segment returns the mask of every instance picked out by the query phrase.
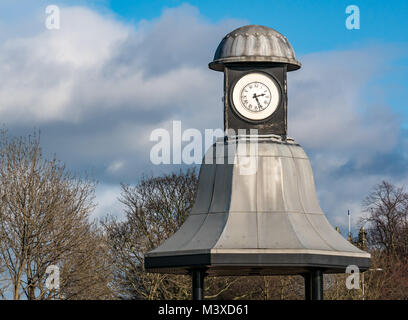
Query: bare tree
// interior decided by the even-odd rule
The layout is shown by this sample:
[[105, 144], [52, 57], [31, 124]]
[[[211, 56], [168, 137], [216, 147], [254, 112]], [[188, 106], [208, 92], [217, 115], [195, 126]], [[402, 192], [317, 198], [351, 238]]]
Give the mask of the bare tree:
[[408, 195], [402, 187], [397, 187], [384, 180], [381, 184], [377, 185], [363, 203], [365, 208], [366, 215], [361, 222], [368, 223], [369, 227], [368, 232], [368, 240], [370, 245], [376, 249], [384, 249], [386, 253], [391, 255], [408, 256]]
[[372, 271], [366, 272], [366, 291], [368, 298], [377, 299], [407, 299], [408, 285], [408, 194], [403, 187], [398, 187], [386, 181], [382, 181], [379, 185], [375, 186], [373, 190], [363, 202], [366, 213], [361, 222], [368, 224], [368, 242], [371, 250], [372, 258]]
[[110, 260], [109, 251], [107, 244], [106, 237], [99, 229], [95, 223], [85, 226], [84, 231], [85, 235], [82, 241], [78, 241], [78, 246], [68, 254], [61, 264], [61, 288], [60, 293], [62, 298], [70, 300], [72, 299], [79, 300], [90, 299], [94, 300], [98, 299], [112, 299], [115, 297], [111, 289], [112, 277], [112, 261]]
[[111, 217], [105, 220], [103, 224], [107, 233], [111, 250], [112, 258], [115, 262], [115, 286], [118, 296], [122, 298], [141, 299], [187, 299], [189, 295], [189, 278], [185, 276], [180, 276], [156, 274], [149, 274], [144, 271], [144, 254], [156, 247], [173, 234], [185, 220], [193, 204], [197, 179], [194, 170], [190, 170], [185, 173], [165, 175], [161, 177], [151, 178], [143, 177], [138, 185], [132, 186], [122, 184], [122, 192], [119, 200], [123, 204], [126, 217], [126, 221], [119, 221]]
[[[84, 276], [83, 270], [98, 255], [96, 236], [89, 221], [89, 215], [94, 207], [93, 203], [95, 183], [87, 178], [81, 179], [71, 175], [61, 163], [55, 159], [49, 160], [44, 159], [41, 151], [39, 137], [37, 133], [27, 138], [9, 138], [4, 130], [0, 138], [0, 260], [6, 270], [2, 273], [10, 280], [12, 299], [19, 299], [23, 296], [28, 299], [75, 298], [72, 289], [76, 280]], [[46, 289], [47, 269], [51, 264], [60, 268], [62, 278], [58, 292]]]
[[244, 276], [233, 278], [232, 286], [228, 290], [218, 297], [218, 299], [247, 300], [300, 300], [304, 299], [304, 281], [302, 276], [298, 275], [276, 275], [270, 276]]

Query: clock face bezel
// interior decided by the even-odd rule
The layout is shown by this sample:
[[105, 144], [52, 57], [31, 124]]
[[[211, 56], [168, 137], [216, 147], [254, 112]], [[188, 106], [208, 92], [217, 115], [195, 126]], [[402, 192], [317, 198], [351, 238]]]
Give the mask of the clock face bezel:
[[[245, 74], [235, 81], [230, 92], [230, 101], [234, 111], [241, 118], [246, 121], [254, 123], [263, 122], [271, 117], [277, 110], [281, 104], [282, 96], [282, 89], [278, 81], [273, 76], [261, 71], [252, 71]], [[241, 95], [242, 90], [249, 84], [254, 82], [259, 82], [265, 85], [269, 90], [271, 94], [271, 100], [268, 106], [264, 110], [256, 112], [250, 111], [242, 104]]]

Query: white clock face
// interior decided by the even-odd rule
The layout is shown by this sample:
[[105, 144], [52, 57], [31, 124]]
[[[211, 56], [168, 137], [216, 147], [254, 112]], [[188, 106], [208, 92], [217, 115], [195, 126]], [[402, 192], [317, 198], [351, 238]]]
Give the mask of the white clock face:
[[232, 95], [232, 98], [235, 108], [242, 116], [251, 120], [262, 120], [270, 116], [278, 107], [280, 100], [280, 93], [278, 86], [274, 80], [262, 73], [251, 73], [244, 76], [235, 84]]
[[240, 97], [242, 105], [249, 111], [255, 112], [259, 112], [266, 109], [269, 105], [271, 101], [271, 94], [269, 89], [266, 85], [261, 82], [250, 82], [242, 89], [241, 93], [241, 97]]

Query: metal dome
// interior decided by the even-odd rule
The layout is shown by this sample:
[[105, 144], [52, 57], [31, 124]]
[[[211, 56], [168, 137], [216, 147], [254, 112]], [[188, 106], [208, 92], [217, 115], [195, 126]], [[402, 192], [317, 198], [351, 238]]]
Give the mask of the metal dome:
[[283, 63], [288, 65], [288, 71], [298, 70], [302, 64], [296, 60], [295, 52], [286, 37], [285, 37], [274, 29], [258, 25], [248, 25], [239, 28], [231, 32], [225, 36], [217, 48], [213, 61], [209, 64], [209, 68], [218, 71], [223, 71], [225, 63], [256, 62], [266, 63], [270, 62], [275, 63]]

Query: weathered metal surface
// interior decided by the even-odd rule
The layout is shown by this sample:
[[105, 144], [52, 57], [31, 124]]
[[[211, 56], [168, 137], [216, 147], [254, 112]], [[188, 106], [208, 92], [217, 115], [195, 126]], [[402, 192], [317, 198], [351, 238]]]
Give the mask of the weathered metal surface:
[[197, 214], [208, 213], [211, 203], [212, 196], [213, 186], [215, 180], [216, 166], [214, 165], [209, 165], [203, 164], [200, 171], [199, 178], [200, 183], [197, 190], [196, 199], [191, 213], [192, 215]]
[[301, 66], [301, 63], [297, 61], [294, 51], [287, 38], [274, 29], [258, 25], [249, 25], [239, 28], [231, 32], [224, 37], [217, 49], [213, 60], [209, 65], [210, 68], [217, 71], [223, 71], [225, 63], [283, 63], [288, 65], [288, 71], [298, 70]]
[[[256, 154], [250, 154], [250, 147], [240, 149], [232, 155], [235, 159], [235, 163], [227, 164], [203, 164], [200, 173], [197, 201], [192, 213], [180, 229], [169, 239], [160, 246], [146, 255], [146, 269], [155, 272], [167, 272], [186, 273], [191, 266], [200, 266], [208, 268], [209, 274], [258, 274], [301, 273], [312, 267], [323, 267], [326, 273], [343, 271], [350, 264], [358, 265], [362, 270], [368, 268], [370, 255], [352, 245], [335, 230], [327, 220], [319, 205], [316, 194], [311, 165], [304, 150], [292, 140], [284, 141], [274, 137], [252, 137], [257, 140], [258, 146]], [[242, 175], [240, 162], [250, 158], [257, 161], [257, 171]], [[225, 150], [224, 156], [218, 159], [228, 159], [228, 144], [217, 142], [211, 151], [215, 155], [217, 145]], [[237, 140], [245, 141], [245, 137]]]

